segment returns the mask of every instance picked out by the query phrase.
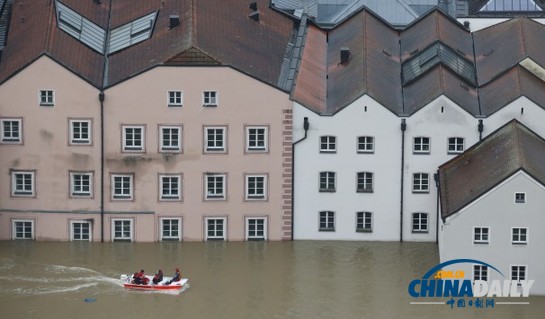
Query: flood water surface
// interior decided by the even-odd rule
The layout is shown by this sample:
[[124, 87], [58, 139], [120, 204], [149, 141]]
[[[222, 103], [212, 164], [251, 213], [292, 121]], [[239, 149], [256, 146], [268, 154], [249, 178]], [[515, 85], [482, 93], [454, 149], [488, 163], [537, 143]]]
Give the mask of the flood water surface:
[[[385, 243], [306, 241], [298, 242], [255, 242], [113, 243], [67, 243], [6, 241], [0, 243], [0, 312], [3, 318], [57, 318], [61, 319], [110, 318], [322, 318], [545, 318], [545, 297], [524, 298], [530, 305], [497, 305], [493, 308], [451, 308], [447, 305], [414, 305], [407, 291], [408, 284], [421, 276], [440, 261], [435, 243]], [[170, 277], [175, 267], [180, 267], [184, 277], [189, 278], [189, 285], [180, 292], [153, 292], [131, 291], [124, 288], [119, 279], [121, 274], [132, 273], [142, 268], [151, 275], [160, 267]]]

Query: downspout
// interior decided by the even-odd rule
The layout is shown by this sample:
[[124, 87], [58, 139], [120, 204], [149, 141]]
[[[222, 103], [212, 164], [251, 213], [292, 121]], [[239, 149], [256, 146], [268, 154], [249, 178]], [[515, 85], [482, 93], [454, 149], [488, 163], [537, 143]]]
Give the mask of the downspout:
[[295, 200], [294, 197], [295, 165], [295, 146], [300, 142], [306, 139], [307, 138], [307, 134], [309, 127], [308, 117], [304, 117], [304, 121], [303, 125], [304, 131], [304, 135], [303, 137], [292, 144], [292, 168], [291, 166], [292, 171], [291, 192], [291, 212], [292, 210], [291, 219], [291, 225], [292, 229], [291, 234], [291, 239], [293, 242], [294, 238], [294, 204]]
[[436, 243], [438, 243], [439, 231], [439, 217], [440, 205], [439, 207], [440, 199], [440, 194], [439, 175], [439, 170], [438, 172], [434, 174], [434, 178], [436, 186], [437, 191], [436, 202]]
[[483, 120], [481, 119], [479, 119], [478, 122], [479, 141], [483, 140], [482, 139], [482, 134], [484, 129]]
[[402, 118], [401, 123], [401, 178], [401, 185], [400, 192], [401, 196], [400, 201], [400, 242], [403, 242], [403, 232], [404, 204], [404, 157], [405, 150], [404, 152], [405, 146], [405, 133], [407, 125], [406, 124], [406, 120]]
[[104, 189], [105, 185], [104, 180], [104, 148], [104, 105], [105, 95], [103, 90], [99, 93], [100, 109], [100, 138], [101, 142], [100, 151], [100, 177], [101, 181], [100, 190], [100, 213], [101, 235], [101, 242], [104, 242]]

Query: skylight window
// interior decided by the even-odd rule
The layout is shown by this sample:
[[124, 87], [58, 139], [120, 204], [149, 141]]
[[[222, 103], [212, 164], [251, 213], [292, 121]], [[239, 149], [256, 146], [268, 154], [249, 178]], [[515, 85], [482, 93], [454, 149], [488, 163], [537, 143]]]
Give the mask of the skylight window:
[[58, 1], [56, 3], [58, 27], [62, 30], [80, 41], [99, 53], [104, 53], [104, 42], [106, 34], [105, 30]]
[[109, 50], [109, 54], [119, 51], [125, 48], [148, 39], [151, 37], [157, 14], [157, 12], [153, 12], [114, 29], [110, 32]]
[[479, 12], [526, 12], [543, 11], [541, 7], [536, 4], [534, 0], [490, 0], [487, 4], [480, 9]]

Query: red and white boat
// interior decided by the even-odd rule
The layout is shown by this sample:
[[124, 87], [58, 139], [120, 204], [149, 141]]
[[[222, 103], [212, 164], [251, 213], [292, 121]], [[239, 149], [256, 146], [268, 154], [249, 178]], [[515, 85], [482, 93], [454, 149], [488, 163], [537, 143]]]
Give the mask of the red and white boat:
[[129, 289], [146, 290], [157, 290], [161, 291], [170, 290], [181, 290], [185, 286], [188, 281], [188, 278], [183, 278], [179, 281], [168, 284], [172, 277], [164, 277], [162, 281], [157, 284], [153, 284], [152, 280], [154, 276], [144, 276], [149, 279], [149, 283], [146, 285], [133, 283], [133, 275], [129, 275], [123, 274], [120, 278], [122, 283], [124, 287]]

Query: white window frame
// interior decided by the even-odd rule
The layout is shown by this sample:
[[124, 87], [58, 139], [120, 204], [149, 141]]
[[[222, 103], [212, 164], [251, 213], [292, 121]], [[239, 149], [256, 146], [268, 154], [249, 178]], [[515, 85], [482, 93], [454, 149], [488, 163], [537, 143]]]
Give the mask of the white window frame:
[[[267, 200], [268, 196], [268, 174], [245, 174], [245, 200], [250, 201], [262, 201]], [[260, 189], [256, 186], [257, 181], [251, 182], [251, 179], [257, 179], [262, 178], [262, 188], [261, 186], [262, 193], [260, 194], [256, 191]], [[252, 190], [251, 186], [252, 184], [255, 185]]]
[[[178, 153], [182, 152], [182, 126], [176, 125], [159, 125], [159, 142], [160, 152], [169, 153]], [[177, 140], [177, 143], [172, 143], [172, 136], [176, 136]], [[167, 141], [164, 137], [167, 129], [169, 138]], [[174, 129], [178, 131], [177, 135], [172, 133]], [[168, 145], [165, 145], [165, 142], [168, 142]]]
[[514, 203], [517, 204], [525, 204], [526, 202], [526, 193], [524, 192], [515, 192], [514, 197]]
[[[373, 193], [374, 191], [374, 174], [371, 172], [357, 172], [356, 175], [356, 192], [359, 193]], [[359, 186], [364, 186], [362, 187]]]
[[[71, 171], [69, 172], [70, 186], [70, 197], [73, 198], [91, 198], [93, 195], [93, 172], [88, 172]], [[78, 177], [79, 176], [87, 176], [88, 178], [89, 186], [88, 184], [89, 192], [85, 192], [80, 190], [77, 189], [82, 187], [81, 186], [76, 184], [76, 177]]]
[[358, 211], [360, 212], [356, 212], [356, 232], [373, 232], [373, 213], [368, 211]]
[[[529, 231], [528, 227], [512, 227], [511, 230], [511, 240], [512, 244], [517, 245], [527, 245], [528, 243]], [[521, 233], [521, 231], [524, 231], [524, 234]]]
[[[91, 221], [87, 220], [70, 220], [69, 224], [70, 230], [70, 240], [73, 241], [87, 241], [92, 242], [93, 224]], [[75, 227], [76, 229], [76, 224], [81, 224], [79, 225], [87, 224], [88, 226], [88, 238], [86, 239], [80, 237], [84, 234], [79, 234], [80, 238], [76, 238], [76, 232]]]
[[366, 154], [374, 153], [374, 142], [375, 140], [373, 136], [358, 136], [357, 139], [357, 153]]
[[323, 232], [334, 232], [335, 230], [335, 226], [336, 222], [335, 213], [334, 211], [320, 211], [318, 215], [318, 231]]
[[[204, 135], [204, 142], [203, 147], [204, 153], [227, 153], [227, 128], [224, 126], [205, 126], [203, 131]], [[217, 136], [219, 136], [218, 131], [221, 131], [222, 141], [221, 146], [218, 146]], [[209, 139], [209, 130], [214, 130], [214, 135], [213, 133], [214, 139]], [[211, 142], [215, 145], [209, 146], [209, 142]]]
[[54, 106], [55, 104], [55, 91], [50, 89], [41, 89], [43, 90], [39, 90], [38, 97], [40, 106]]
[[[20, 170], [11, 170], [11, 196], [16, 197], [36, 197], [36, 171]], [[19, 185], [17, 182], [18, 175], [24, 175], [23, 178], [24, 179], [23, 184]], [[30, 181], [28, 184], [26, 180], [30, 176]], [[27, 187], [28, 186], [31, 188], [27, 189]], [[22, 188], [18, 187], [22, 185]]]
[[476, 244], [489, 244], [490, 242], [490, 236], [491, 234], [490, 227], [486, 226], [477, 226], [473, 227], [473, 243]]
[[[159, 227], [160, 241], [182, 241], [183, 236], [182, 235], [183, 224], [182, 223], [182, 218], [170, 217], [162, 217], [160, 218]], [[173, 227], [172, 222], [176, 220], [178, 228], [177, 231], [178, 232], [177, 236], [173, 235], [172, 233], [176, 231]], [[169, 229], [165, 229], [165, 225], [169, 227], [167, 228]], [[166, 236], [165, 231], [169, 233]], [[170, 222], [168, 223], [170, 224], [166, 225], [166, 222]]]
[[[23, 144], [23, 132], [22, 125], [23, 123], [21, 118], [0, 118], [0, 136], [1, 138], [0, 143], [5, 144]], [[17, 126], [18, 126], [17, 130], [13, 130], [11, 126], [13, 122], [17, 122]], [[9, 121], [10, 128], [9, 131], [6, 127]], [[14, 135], [18, 135], [15, 138]]]
[[321, 171], [323, 172], [319, 172], [319, 192], [336, 192], [336, 173], [331, 171]]
[[324, 136], [320, 136], [320, 141], [319, 139], [320, 144], [319, 147], [320, 153], [336, 153], [337, 151], [337, 138], [336, 136], [328, 135], [322, 135]]
[[[227, 232], [227, 218], [225, 217], [205, 217], [204, 229], [206, 242], [207, 241], [225, 241], [227, 238], [226, 234]], [[209, 222], [214, 221], [222, 220], [221, 231], [221, 236], [216, 233], [220, 230], [217, 228], [217, 224], [214, 224], [214, 231], [213, 229], [214, 234], [210, 236], [209, 229]]]
[[[12, 240], [34, 240], [35, 238], [35, 220], [33, 219], [12, 219], [11, 221], [12, 237], [11, 235]], [[17, 223], [30, 223], [30, 237], [22, 236], [24, 237], [18, 237], [17, 227]], [[24, 227], [23, 234], [26, 235], [27, 233], [26, 229], [26, 225], [22, 226]]]
[[[92, 145], [92, 119], [69, 119], [69, 126], [70, 130], [69, 143], [71, 145]], [[76, 124], [82, 124], [87, 123], [87, 138], [82, 138], [81, 135], [83, 135], [81, 131], [81, 127], [78, 128], [79, 132], [76, 131]], [[80, 137], [76, 137], [76, 135], [80, 135]]]
[[475, 281], [477, 280], [488, 281], [488, 266], [484, 265], [477, 264], [473, 264], [473, 268], [472, 266], [473, 272], [473, 280]]
[[447, 141], [447, 153], [450, 154], [460, 154], [464, 152], [465, 148], [465, 139], [462, 137], [449, 137]]
[[[261, 153], [268, 152], [268, 126], [247, 126], [245, 132], [246, 130], [246, 152]], [[257, 137], [263, 136], [262, 140]], [[263, 130], [262, 135], [259, 131]], [[253, 133], [252, 135], [252, 131], [256, 131]]]
[[[133, 200], [134, 198], [134, 175], [132, 174], [127, 174], [113, 173], [115, 174], [111, 174], [111, 199], [114, 200]], [[116, 193], [116, 191], [115, 182], [116, 178], [122, 178], [122, 183], [126, 183], [126, 179], [128, 178], [129, 184], [129, 188], [127, 193], [124, 188], [126, 187], [122, 186], [122, 193]]]
[[182, 107], [184, 102], [183, 101], [183, 91], [179, 90], [171, 90], [167, 92], [167, 105], [170, 107]]
[[212, 90], [205, 90], [202, 95], [202, 99], [203, 107], [217, 107], [219, 103], [219, 95], [218, 91]]
[[[204, 173], [204, 196], [205, 200], [226, 200], [227, 196], [227, 173]], [[221, 180], [221, 193], [218, 193], [218, 189], [217, 185], [219, 180]], [[214, 188], [209, 188], [209, 182], [214, 182]], [[216, 179], [214, 181], [208, 180], [210, 178]]]
[[[145, 139], [146, 131], [144, 125], [122, 125], [122, 152], [145, 152]], [[133, 136], [130, 140], [128, 137], [128, 130], [133, 130], [132, 135], [135, 135], [136, 130], [140, 130], [140, 140], [139, 140]], [[138, 143], [136, 143], [139, 142], [139, 146]]]
[[[517, 281], [518, 285], [520, 285], [520, 280], [525, 280], [530, 277], [528, 277], [528, 266], [526, 265], [510, 265], [510, 276], [511, 280], [516, 281]], [[521, 269], [523, 272], [523, 276], [521, 276]], [[516, 268], [516, 274], [515, 276], [514, 272]]]
[[[246, 217], [245, 220], [245, 228], [246, 240], [249, 241], [266, 241], [267, 239], [267, 217]], [[251, 227], [252, 226], [256, 227], [256, 225], [249, 225], [251, 221], [261, 221], [263, 224], [263, 229], [261, 230], [254, 229], [250, 229]], [[261, 235], [260, 237], [257, 233], [262, 231], [263, 233], [262, 237]]]
[[[429, 231], [429, 214], [424, 212], [415, 212], [411, 214], [411, 225], [412, 233], [428, 233]], [[417, 223], [415, 223], [417, 214], [418, 218]]]
[[415, 193], [429, 193], [430, 191], [430, 174], [428, 173], [420, 172], [416, 172], [418, 173], [413, 173], [413, 183], [412, 192]]
[[413, 138], [413, 153], [416, 154], [430, 154], [431, 150], [431, 138], [424, 136], [418, 136]]
[[[131, 218], [112, 218], [111, 221], [111, 241], [114, 242], [133, 242], [134, 240], [134, 220]], [[124, 229], [121, 230], [122, 233], [120, 237], [115, 234], [117, 233], [116, 228], [116, 222], [122, 222], [122, 227], [124, 228], [126, 223], [130, 224], [129, 225], [129, 236], [125, 235], [126, 230]]]
[[[181, 174], [159, 174], [159, 201], [182, 201], [182, 184], [183, 182]], [[169, 187], [168, 194], [165, 195], [164, 180], [167, 179], [177, 179], [177, 194], [172, 194], [172, 187]], [[173, 185], [173, 183], [169, 182], [169, 185]]]

